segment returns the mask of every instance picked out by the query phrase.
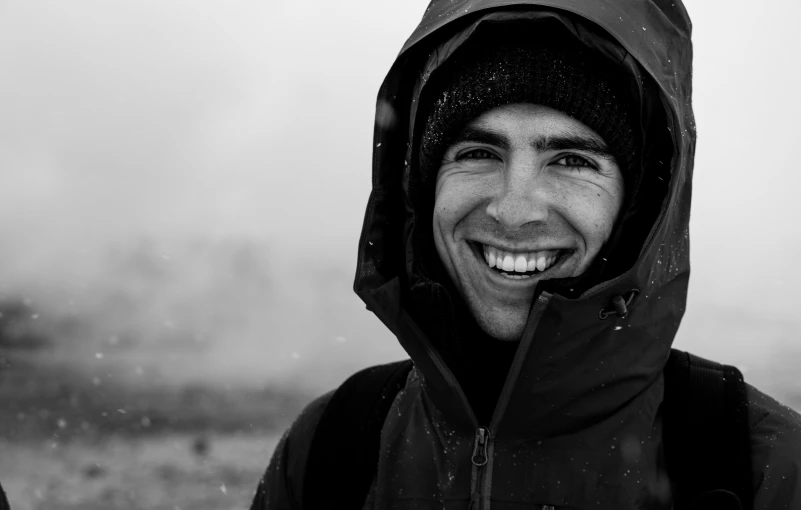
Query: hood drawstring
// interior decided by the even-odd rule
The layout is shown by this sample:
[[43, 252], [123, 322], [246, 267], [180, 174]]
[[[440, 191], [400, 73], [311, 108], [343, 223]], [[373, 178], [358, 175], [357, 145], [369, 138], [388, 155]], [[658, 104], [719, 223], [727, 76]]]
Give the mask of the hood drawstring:
[[625, 318], [628, 314], [628, 308], [632, 301], [639, 293], [639, 289], [633, 289], [627, 293], [625, 298], [624, 295], [618, 295], [613, 298], [611, 306], [606, 308], [602, 308], [599, 313], [599, 319], [604, 320], [614, 313], [621, 318]]

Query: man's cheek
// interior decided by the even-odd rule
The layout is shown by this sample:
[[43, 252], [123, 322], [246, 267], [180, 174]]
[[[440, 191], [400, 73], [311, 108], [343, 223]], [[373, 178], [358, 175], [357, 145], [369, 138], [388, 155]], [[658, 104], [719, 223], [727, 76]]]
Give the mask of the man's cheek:
[[441, 187], [440, 192], [436, 199], [437, 204], [441, 205], [441, 214], [443, 218], [447, 217], [451, 222], [456, 223], [469, 213], [482, 198], [486, 193], [482, 188], [474, 183], [467, 181], [459, 181], [455, 180]]
[[453, 226], [458, 220], [462, 204], [458, 193], [452, 188], [443, 188], [440, 193], [436, 198], [434, 214], [437, 222], [441, 228], [446, 229]]

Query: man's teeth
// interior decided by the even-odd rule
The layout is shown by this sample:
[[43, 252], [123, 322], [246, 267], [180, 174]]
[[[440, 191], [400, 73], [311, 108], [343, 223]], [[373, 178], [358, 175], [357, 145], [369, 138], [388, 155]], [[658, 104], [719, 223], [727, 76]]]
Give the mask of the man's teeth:
[[[483, 246], [485, 260], [490, 268], [495, 267], [507, 273], [523, 273], [536, 271], [543, 272], [557, 261], [559, 250], [549, 250], [533, 252], [517, 253], [502, 251], [487, 245]], [[531, 275], [510, 275], [512, 278], [526, 278]]]

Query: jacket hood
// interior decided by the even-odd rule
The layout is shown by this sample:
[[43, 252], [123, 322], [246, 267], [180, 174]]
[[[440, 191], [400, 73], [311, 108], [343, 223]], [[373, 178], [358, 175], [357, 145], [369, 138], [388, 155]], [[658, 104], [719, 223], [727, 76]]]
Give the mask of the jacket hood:
[[641, 182], [637, 205], [625, 215], [619, 234], [622, 265], [576, 295], [570, 292], [571, 281], [542, 281], [490, 426], [491, 432], [518, 437], [552, 437], [610, 423], [622, 410], [648, 393], [650, 403], [661, 401], [661, 374], [685, 309], [689, 272], [689, 222], [695, 131], [691, 102], [692, 51], [689, 19], [681, 1], [661, 0], [506, 0], [433, 0], [393, 65], [379, 90], [374, 137], [372, 187], [359, 246], [354, 290], [395, 335], [413, 360], [432, 402], [457, 427], [475, 429], [478, 423], [463, 390], [441, 353], [442, 329], [425, 324], [427, 316], [446, 328], [455, 327], [453, 291], [428, 273], [435, 253], [418, 239], [432, 220], [415, 197], [416, 143], [424, 126], [416, 111], [428, 80], [466, 40], [503, 23], [557, 24], [570, 35], [627, 73], [640, 108]]

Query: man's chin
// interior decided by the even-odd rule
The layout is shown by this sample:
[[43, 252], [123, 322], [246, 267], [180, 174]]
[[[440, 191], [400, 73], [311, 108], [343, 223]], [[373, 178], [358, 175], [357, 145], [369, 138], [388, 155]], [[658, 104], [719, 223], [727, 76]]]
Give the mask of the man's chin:
[[512, 342], [521, 340], [527, 321], [527, 313], [511, 313], [495, 314], [484, 311], [477, 310], [471, 306], [471, 311], [479, 327], [488, 335], [498, 340]]

